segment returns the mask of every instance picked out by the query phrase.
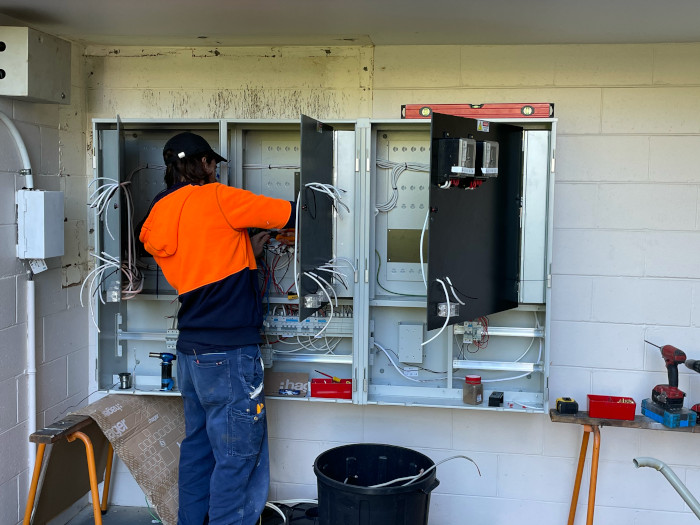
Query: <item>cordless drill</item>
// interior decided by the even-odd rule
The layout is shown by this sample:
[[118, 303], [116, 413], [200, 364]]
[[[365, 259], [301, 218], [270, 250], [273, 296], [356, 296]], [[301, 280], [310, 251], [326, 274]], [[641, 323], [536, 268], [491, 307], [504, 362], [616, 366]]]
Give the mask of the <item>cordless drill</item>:
[[161, 390], [166, 391], [172, 390], [174, 386], [174, 382], [172, 376], [172, 361], [176, 360], [176, 356], [174, 354], [165, 352], [150, 352], [149, 357], [157, 358], [161, 359]]
[[[685, 362], [686, 367], [696, 372], [700, 373], [700, 361], [696, 360], [688, 359]], [[690, 409], [700, 416], [700, 404], [694, 404]]]
[[661, 347], [645, 340], [647, 343], [660, 349], [668, 372], [668, 384], [656, 385], [652, 391], [652, 401], [664, 409], [678, 409], [682, 408], [685, 395], [684, 392], [678, 389], [678, 365], [686, 362], [686, 354], [681, 350], [671, 345], [665, 345]]

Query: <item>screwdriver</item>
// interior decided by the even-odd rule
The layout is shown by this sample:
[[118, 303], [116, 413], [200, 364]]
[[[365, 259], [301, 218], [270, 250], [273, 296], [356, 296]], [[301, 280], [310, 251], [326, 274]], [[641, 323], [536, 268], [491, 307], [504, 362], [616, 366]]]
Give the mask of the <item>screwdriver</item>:
[[329, 378], [331, 378], [334, 383], [340, 383], [341, 381], [341, 379], [337, 377], [324, 373], [318, 370], [316, 370], [314, 371], [320, 374]]

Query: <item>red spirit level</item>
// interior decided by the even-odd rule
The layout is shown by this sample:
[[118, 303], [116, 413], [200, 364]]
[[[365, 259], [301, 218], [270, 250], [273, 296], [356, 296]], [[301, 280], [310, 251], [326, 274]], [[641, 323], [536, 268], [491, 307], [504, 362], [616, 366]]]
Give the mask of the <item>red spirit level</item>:
[[508, 118], [551, 118], [554, 114], [554, 103], [499, 103], [495, 104], [407, 104], [401, 106], [401, 119], [429, 119], [434, 112], [456, 116], [483, 119]]

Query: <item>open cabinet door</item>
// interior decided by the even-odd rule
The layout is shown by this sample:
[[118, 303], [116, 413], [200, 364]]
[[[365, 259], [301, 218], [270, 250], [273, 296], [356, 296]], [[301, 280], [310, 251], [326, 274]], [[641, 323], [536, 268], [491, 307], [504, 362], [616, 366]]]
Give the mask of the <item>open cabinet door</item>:
[[427, 324], [429, 331], [445, 325], [447, 304], [452, 308], [448, 324], [474, 320], [479, 317], [517, 307], [520, 260], [520, 228], [523, 134], [522, 127], [433, 113], [431, 124], [431, 153], [428, 231]]
[[305, 319], [316, 311], [323, 304], [328, 303], [328, 298], [314, 279], [309, 274], [318, 274], [317, 268], [329, 262], [333, 257], [333, 200], [321, 192], [310, 189], [307, 185], [313, 183], [333, 185], [333, 127], [306, 116], [301, 115], [301, 164], [299, 212], [299, 222], [297, 226], [298, 245], [300, 266], [297, 270], [299, 274], [299, 321]]

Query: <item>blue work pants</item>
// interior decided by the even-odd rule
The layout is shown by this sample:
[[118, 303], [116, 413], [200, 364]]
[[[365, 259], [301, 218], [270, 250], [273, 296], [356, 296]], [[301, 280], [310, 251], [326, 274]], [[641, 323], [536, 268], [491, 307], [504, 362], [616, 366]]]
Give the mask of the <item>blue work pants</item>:
[[229, 347], [211, 350], [207, 353], [191, 355], [178, 352], [178, 383], [184, 403], [186, 434], [180, 449], [179, 476], [179, 502], [178, 525], [203, 525], [207, 516], [209, 525], [256, 525], [267, 499], [269, 486], [269, 461], [267, 437], [266, 410], [262, 389], [263, 371], [258, 345], [233, 348]]

